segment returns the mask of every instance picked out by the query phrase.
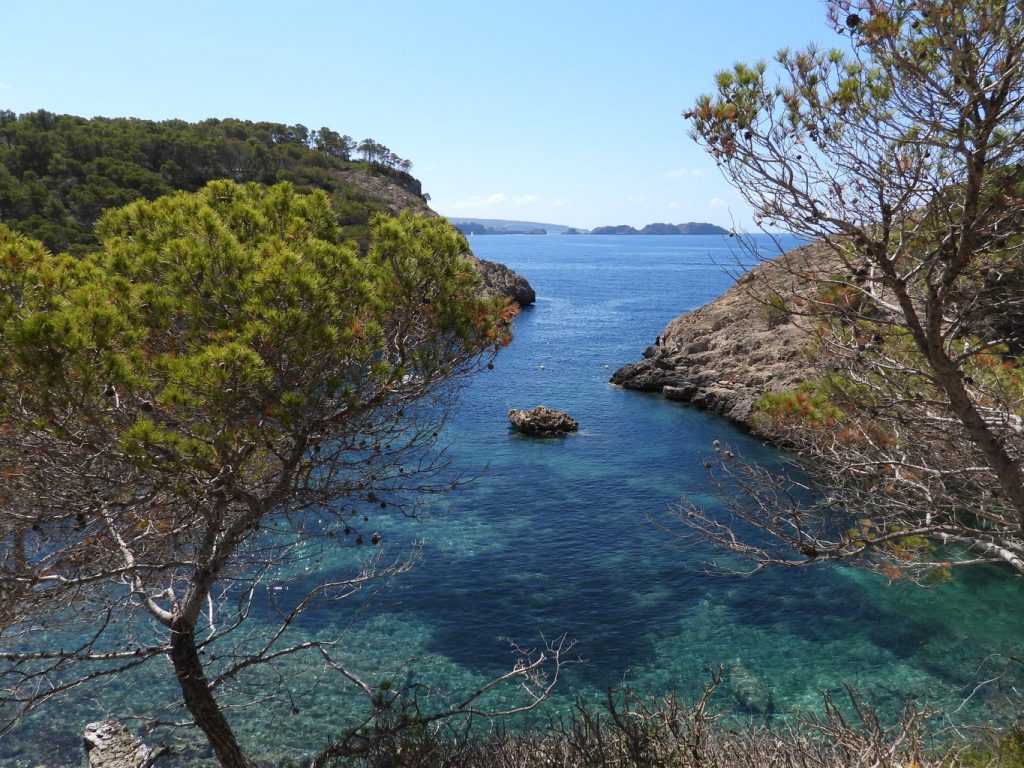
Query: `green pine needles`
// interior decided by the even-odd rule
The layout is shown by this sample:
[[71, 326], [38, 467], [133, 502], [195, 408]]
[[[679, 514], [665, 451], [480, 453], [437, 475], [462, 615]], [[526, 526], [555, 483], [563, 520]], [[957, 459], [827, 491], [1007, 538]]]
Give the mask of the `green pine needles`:
[[[253, 594], [315, 566], [325, 548], [380, 543], [368, 514], [402, 506], [411, 491], [441, 491], [453, 484], [440, 451], [432, 450], [458, 382], [484, 365], [508, 340], [512, 311], [504, 301], [484, 298], [463, 238], [441, 218], [375, 216], [366, 250], [344, 240], [327, 194], [299, 194], [288, 182], [269, 187], [215, 180], [196, 193], [182, 192], [107, 212], [97, 226], [99, 248], [81, 259], [48, 253], [40, 244], [0, 226], [0, 653], [7, 661], [0, 674], [4, 702], [0, 733], [48, 699], [155, 659], [171, 658], [185, 704], [224, 766], [250, 765], [220, 706], [221, 696], [239, 702], [233, 684], [267, 662], [302, 654], [336, 682], [373, 696], [373, 688], [329, 659], [342, 636], [290, 646], [287, 629], [310, 604], [347, 598], [372, 579], [403, 572], [412, 561], [367, 560], [362, 573], [277, 597], [281, 624], [247, 625]], [[548, 656], [519, 664], [507, 678], [536, 683]], [[205, 653], [241, 628], [246, 654]]]

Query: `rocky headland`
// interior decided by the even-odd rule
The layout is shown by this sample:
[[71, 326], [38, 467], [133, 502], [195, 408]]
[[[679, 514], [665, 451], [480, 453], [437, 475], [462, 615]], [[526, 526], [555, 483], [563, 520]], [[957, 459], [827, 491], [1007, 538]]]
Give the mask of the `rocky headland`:
[[[412, 177], [408, 178], [373, 174], [358, 169], [340, 172], [339, 176], [350, 186], [357, 189], [368, 197], [385, 204], [393, 216], [403, 210], [410, 210], [428, 216], [439, 216], [428, 205], [421, 193], [420, 182]], [[502, 296], [513, 300], [521, 307], [532, 305], [536, 299], [535, 291], [525, 278], [503, 264], [477, 258], [469, 249], [467, 254], [473, 259], [482, 278], [484, 293], [490, 296]]]
[[[349, 186], [354, 187], [367, 196], [386, 205], [393, 216], [403, 210], [410, 210], [428, 216], [439, 216], [428, 205], [421, 193], [420, 182], [412, 177], [398, 179], [394, 176], [374, 175], [358, 169], [339, 174]], [[469, 249], [467, 254], [473, 259], [482, 278], [484, 292], [490, 296], [502, 296], [513, 300], [521, 307], [532, 305], [536, 299], [535, 291], [525, 278], [503, 264], [477, 258]]]
[[610, 382], [628, 389], [660, 393], [667, 398], [705, 408], [748, 428], [755, 405], [766, 392], [793, 389], [806, 378], [811, 337], [811, 319], [785, 311], [786, 302], [800, 291], [792, 273], [799, 271], [806, 272], [810, 262], [823, 263], [826, 258], [821, 246], [811, 245], [797, 248], [742, 275], [731, 289], [705, 306], [675, 318], [638, 362], [627, 364], [615, 372]]
[[[193, 123], [177, 120], [160, 122], [131, 118], [97, 118], [89, 120], [71, 115], [57, 115], [43, 110], [18, 116], [11, 112], [3, 114], [6, 148], [0, 155], [0, 195], [19, 202], [5, 207], [3, 224], [39, 241], [52, 250], [82, 256], [100, 247], [93, 230], [101, 211], [138, 199], [151, 199], [180, 190], [194, 192], [215, 178], [265, 184], [287, 179], [300, 193], [320, 189], [332, 199], [341, 237], [366, 247], [372, 216], [381, 211], [394, 215], [407, 210], [423, 216], [438, 216], [429, 206], [420, 181], [405, 171], [386, 147], [373, 145], [387, 151], [392, 160], [357, 161], [349, 155], [356, 151], [351, 139], [326, 128], [310, 132], [305, 126], [231, 119], [214, 119]], [[479, 261], [485, 293], [506, 296], [525, 307], [536, 299], [526, 280], [502, 265]], [[104, 159], [103, 163], [91, 162], [94, 155]], [[524, 222], [528, 229], [540, 226]]]
[[372, 166], [364, 167], [356, 167], [334, 170], [332, 177], [334, 183], [385, 206], [389, 214], [396, 215], [404, 209], [427, 215], [436, 216], [437, 214], [429, 208], [419, 180], [407, 174], [394, 172], [387, 173], [383, 170]]
[[484, 290], [487, 294], [502, 296], [512, 299], [521, 307], [532, 305], [537, 298], [534, 290], [526, 279], [503, 264], [480, 259], [474, 256], [478, 270], [482, 276]]

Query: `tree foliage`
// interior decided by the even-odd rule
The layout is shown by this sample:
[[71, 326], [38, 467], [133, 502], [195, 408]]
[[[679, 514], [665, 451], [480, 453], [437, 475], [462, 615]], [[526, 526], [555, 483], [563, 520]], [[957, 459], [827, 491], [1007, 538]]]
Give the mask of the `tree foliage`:
[[0, 218], [11, 228], [42, 241], [51, 250], [81, 254], [95, 249], [99, 242], [93, 227], [103, 211], [140, 199], [152, 199], [176, 190], [197, 191], [211, 180], [220, 179], [268, 184], [289, 180], [300, 191], [325, 190], [355, 234], [361, 235], [373, 214], [385, 208], [338, 172], [355, 168], [389, 177], [419, 196], [419, 185], [407, 174], [412, 166], [379, 143], [367, 140], [380, 149], [364, 163], [354, 162], [355, 141], [326, 127], [311, 131], [304, 126], [214, 118], [194, 124], [179, 120], [158, 122], [136, 119], [98, 117], [90, 119], [41, 111], [20, 115], [0, 110]]
[[[803, 450], [822, 481], [822, 505], [808, 509], [786, 479], [725, 463], [726, 476], [751, 492], [754, 504], [733, 511], [772, 536], [772, 544], [737, 547], [754, 560], [798, 565], [825, 559], [885, 554], [890, 576], [970, 562], [996, 561], [1024, 571], [1024, 368], [1020, 360], [1024, 225], [1024, 19], [1019, 4], [1000, 0], [863, 0], [829, 0], [829, 20], [850, 42], [850, 52], [813, 47], [778, 54], [781, 78], [774, 80], [766, 63], [740, 64], [717, 75], [715, 94], [703, 96], [687, 114], [694, 134], [752, 206], [759, 224], [821, 241], [814, 258], [794, 254], [780, 262], [795, 284], [786, 310], [808, 317], [818, 374], [809, 391], [772, 397], [762, 404], [761, 429]], [[701, 531], [724, 544], [733, 541], [725, 523], [689, 510]], [[841, 510], [864, 522], [836, 526]]]
[[[83, 258], [50, 254], [38, 243], [0, 226], [0, 636], [6, 725], [51, 698], [166, 655], [172, 662], [185, 705], [225, 767], [250, 764], [224, 715], [221, 699], [235, 700], [258, 665], [297, 658], [367, 695], [374, 708], [397, 694], [377, 690], [345, 667], [338, 637], [289, 644], [288, 630], [309, 607], [348, 597], [376, 577], [394, 575], [410, 564], [369, 558], [363, 571], [342, 579], [311, 577], [331, 548], [377, 545], [366, 515], [404, 504], [404, 490], [441, 491], [449, 486], [441, 455], [431, 450], [457, 384], [508, 342], [511, 311], [503, 302], [479, 298], [477, 270], [463, 256], [464, 240], [441, 219], [377, 217], [365, 256], [343, 241], [327, 193], [301, 195], [289, 183], [266, 188], [217, 180], [193, 195], [183, 192], [108, 212], [98, 226], [99, 249]], [[524, 661], [507, 678], [524, 681], [531, 696], [545, 696], [544, 654]], [[250, 626], [250, 613], [268, 600], [280, 624]], [[323, 751], [323, 762], [353, 741], [339, 724], [339, 740]], [[314, 586], [277, 594], [272, 586], [298, 581]], [[300, 696], [278, 677], [280, 702]], [[475, 697], [469, 696], [459, 711], [473, 711]]]

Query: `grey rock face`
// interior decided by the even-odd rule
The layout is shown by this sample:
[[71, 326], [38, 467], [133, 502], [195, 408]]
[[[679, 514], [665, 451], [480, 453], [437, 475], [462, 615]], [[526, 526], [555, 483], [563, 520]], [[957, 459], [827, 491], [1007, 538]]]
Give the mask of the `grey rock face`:
[[502, 264], [481, 259], [476, 259], [478, 269], [483, 279], [484, 289], [488, 295], [505, 297], [511, 299], [523, 307], [531, 305], [535, 302], [536, 296], [535, 292], [526, 279], [509, 268]]
[[88, 768], [148, 768], [164, 752], [163, 748], [154, 751], [135, 738], [124, 724], [114, 721], [103, 721], [87, 724], [83, 737], [88, 759]]
[[578, 422], [562, 411], [544, 406], [538, 406], [531, 409], [514, 409], [509, 412], [508, 419], [512, 427], [523, 433], [542, 437], [553, 436], [561, 436], [578, 429]]
[[411, 210], [425, 215], [436, 216], [437, 214], [430, 210], [422, 194], [420, 182], [412, 177], [401, 178], [386, 174], [377, 174], [361, 169], [354, 168], [335, 172], [336, 176], [346, 184], [356, 188], [369, 197], [384, 203], [392, 215], [396, 215], [403, 210]]
[[667, 372], [650, 360], [644, 360], [628, 364], [615, 371], [611, 379], [611, 383], [630, 389], [640, 391], [650, 391], [663, 392], [666, 385]]
[[611, 383], [629, 389], [660, 393], [667, 398], [710, 410], [748, 428], [754, 407], [765, 393], [796, 388], [809, 372], [808, 351], [813, 341], [813, 321], [804, 316], [778, 314], [762, 297], [773, 294], [790, 295], [792, 276], [784, 260], [790, 258], [804, 260], [821, 258], [808, 246], [760, 266], [746, 275], [722, 296], [701, 308], [681, 315], [670, 323], [654, 345], [645, 350], [643, 360], [620, 367], [612, 376]]

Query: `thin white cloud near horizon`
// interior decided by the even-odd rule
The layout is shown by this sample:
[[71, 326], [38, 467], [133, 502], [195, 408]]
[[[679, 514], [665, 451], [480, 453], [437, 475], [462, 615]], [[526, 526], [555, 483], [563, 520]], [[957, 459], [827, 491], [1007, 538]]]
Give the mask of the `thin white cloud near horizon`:
[[723, 198], [715, 197], [708, 201], [708, 206], [715, 208], [729, 208], [729, 203], [722, 199]]
[[513, 206], [517, 207], [532, 206], [551, 208], [559, 208], [571, 204], [571, 199], [564, 196], [550, 198], [531, 193], [510, 196], [503, 192], [497, 192], [489, 195], [475, 195], [445, 204], [439, 204], [438, 208], [455, 213], [466, 211], [488, 211], [497, 206]]
[[508, 196], [504, 193], [499, 192], [486, 196], [471, 196], [458, 201], [454, 201], [445, 207], [452, 209], [486, 209], [504, 203], [508, 200]]
[[0, 91], [5, 91], [10, 90], [14, 87], [11, 84], [5, 81], [0, 81]]

